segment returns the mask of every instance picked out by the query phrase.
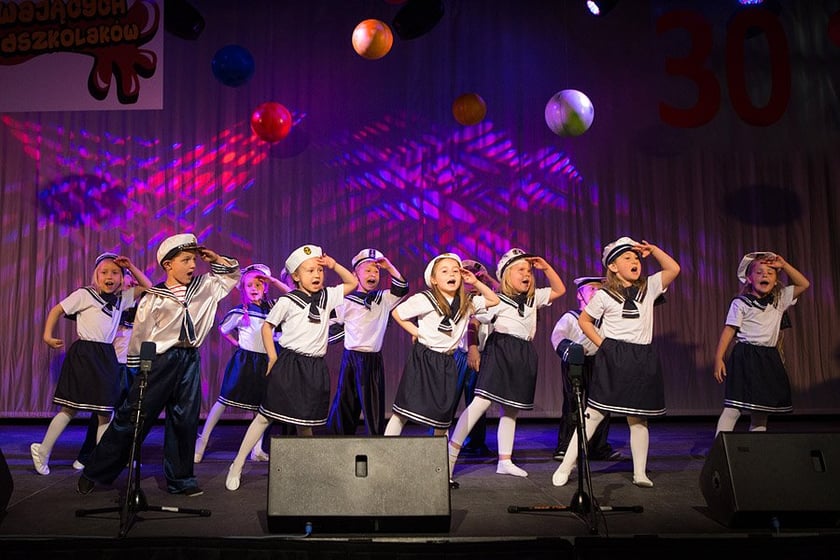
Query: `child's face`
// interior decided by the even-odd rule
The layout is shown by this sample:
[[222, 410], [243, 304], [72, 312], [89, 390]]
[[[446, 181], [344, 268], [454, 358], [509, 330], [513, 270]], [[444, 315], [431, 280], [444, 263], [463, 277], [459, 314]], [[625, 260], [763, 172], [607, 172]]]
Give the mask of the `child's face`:
[[301, 289], [310, 294], [318, 291], [323, 287], [324, 281], [324, 269], [319, 263], [317, 257], [313, 257], [302, 262], [296, 271], [292, 274], [292, 278], [298, 285]]
[[747, 281], [750, 285], [753, 292], [761, 297], [771, 292], [777, 282], [778, 276], [778, 270], [766, 264], [754, 261], [747, 276]]
[[249, 302], [258, 303], [262, 301], [265, 295], [266, 286], [261, 277], [261, 273], [257, 272], [248, 272], [242, 280], [242, 289], [246, 296]]
[[534, 281], [531, 264], [525, 259], [520, 259], [509, 266], [505, 272], [506, 279], [509, 286], [517, 293], [527, 293]]
[[585, 307], [589, 302], [593, 296], [598, 290], [600, 286], [599, 284], [592, 283], [588, 284], [585, 284], [580, 287], [577, 292], [577, 297], [581, 308]]
[[355, 269], [355, 273], [359, 281], [359, 285], [362, 290], [366, 292], [374, 290], [378, 287], [380, 279], [380, 268], [375, 261], [365, 261], [357, 266]]
[[461, 286], [462, 280], [459, 263], [453, 259], [448, 258], [444, 258], [436, 261], [430, 278], [432, 285], [437, 287], [441, 292], [449, 296], [454, 296]]
[[628, 286], [640, 278], [641, 272], [641, 262], [638, 254], [634, 251], [626, 251], [618, 256], [613, 262], [608, 265], [609, 270], [615, 273], [624, 284], [626, 286]]
[[196, 253], [191, 251], [183, 251], [175, 255], [171, 260], [164, 262], [164, 268], [166, 271], [168, 280], [173, 280], [183, 285], [188, 285], [195, 273], [196, 265]]
[[122, 284], [123, 276], [122, 269], [115, 264], [113, 260], [107, 259], [101, 262], [96, 269], [96, 282], [100, 291], [107, 293], [113, 293], [119, 290]]

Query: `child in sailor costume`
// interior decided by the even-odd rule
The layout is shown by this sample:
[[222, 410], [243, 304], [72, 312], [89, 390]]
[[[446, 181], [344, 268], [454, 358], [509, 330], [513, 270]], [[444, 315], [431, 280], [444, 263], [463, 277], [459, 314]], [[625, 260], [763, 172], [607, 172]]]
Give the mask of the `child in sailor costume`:
[[[465, 333], [471, 313], [480, 311], [498, 304], [499, 300], [489, 287], [478, 280], [472, 272], [462, 267], [461, 257], [453, 253], [444, 253], [430, 260], [424, 272], [424, 279], [429, 290], [411, 296], [393, 311], [392, 316], [416, 341], [413, 345], [398, 388], [392, 408], [393, 413], [385, 430], [386, 437], [399, 435], [408, 420], [433, 428], [435, 436], [445, 435], [452, 421], [457, 377], [456, 366], [453, 355]], [[479, 294], [470, 299], [463, 288], [465, 282], [474, 286]]]
[[[157, 252], [157, 260], [166, 273], [166, 280], [148, 290], [138, 305], [127, 360], [128, 368], [140, 368], [140, 349], [144, 342], [155, 342], [156, 355], [152, 362], [141, 410], [144, 421], [140, 435], [142, 442], [162, 411], [166, 410], [164, 445], [164, 471], [169, 493], [196, 496], [203, 494], [194, 475], [194, 448], [201, 404], [200, 357], [199, 348], [213, 327], [218, 302], [228, 294], [239, 281], [240, 269], [237, 261], [199, 245], [193, 234], [181, 233], [164, 239]], [[126, 466], [132, 447], [135, 410], [139, 402], [139, 377], [135, 376], [128, 398], [117, 410], [113, 421], [91, 454], [76, 488], [82, 495], [91, 492], [95, 483], [111, 484]], [[211, 272], [207, 274], [194, 274], [198, 258], [210, 264]]]
[[[54, 328], [60, 317], [67, 316], [75, 321], [78, 338], [70, 347], [65, 355], [53, 400], [61, 409], [52, 419], [43, 440], [30, 446], [31, 457], [37, 474], [50, 474], [49, 461], [54, 444], [72, 419], [81, 410], [89, 411], [99, 419], [96, 434], [97, 442], [107, 427], [121, 390], [120, 369], [113, 343], [123, 311], [133, 306], [135, 300], [149, 285], [148, 279], [127, 258], [111, 253], [103, 253], [95, 261], [92, 285], [77, 289], [50, 310], [44, 325], [43, 339], [51, 348], [61, 349], [65, 346], [62, 340], [53, 337]], [[141, 283], [140, 287], [123, 289], [124, 269], [130, 270]]]
[[[196, 441], [194, 462], [201, 462], [212, 432], [227, 406], [256, 413], [264, 397], [268, 359], [262, 338], [262, 324], [275, 301], [268, 298], [268, 285], [272, 284], [282, 293], [288, 293], [291, 289], [279, 280], [272, 277], [270, 268], [263, 264], [253, 264], [243, 268], [239, 287], [243, 302], [227, 312], [219, 326], [219, 331], [236, 349], [226, 365], [220, 394], [207, 416], [203, 429]], [[261, 439], [251, 451], [250, 458], [254, 461], [268, 461], [268, 456], [263, 449]]]
[[[743, 286], [742, 293], [732, 300], [716, 351], [714, 376], [718, 383], [725, 383], [724, 409], [718, 421], [716, 433], [733, 430], [742, 411], [749, 411], [751, 420], [750, 431], [766, 431], [768, 413], [788, 413], [793, 411], [789, 380], [778, 348], [780, 328], [785, 312], [810, 285], [808, 279], [779, 255], [771, 252], [755, 252], [743, 256], [738, 268], [738, 277]], [[783, 287], [778, 281], [779, 271], [784, 271], [792, 283]], [[728, 359], [724, 360], [726, 351], [733, 339], [736, 341]]]
[[[231, 491], [238, 490], [246, 457], [262, 436], [272, 421], [280, 421], [295, 425], [300, 436], [311, 436], [313, 427], [326, 425], [328, 413], [330, 390], [330, 378], [325, 359], [329, 335], [329, 315], [358, 284], [354, 274], [325, 254], [319, 246], [305, 245], [295, 250], [286, 261], [285, 266], [298, 288], [279, 297], [266, 318], [262, 328], [262, 338], [268, 357], [268, 378], [265, 395], [257, 415], [251, 423], [226, 478], [226, 488]], [[324, 268], [333, 269], [339, 276], [343, 284], [324, 288]], [[280, 327], [279, 354], [275, 348], [273, 340], [275, 327]]]
[[[654, 483], [647, 477], [646, 470], [649, 437], [646, 418], [665, 415], [664, 383], [660, 364], [651, 343], [653, 331], [653, 309], [656, 300], [679, 274], [680, 268], [676, 261], [658, 247], [645, 242], [639, 243], [628, 237], [622, 237], [604, 248], [602, 261], [607, 270], [607, 280], [604, 287], [594, 295], [581, 314], [580, 321], [581, 329], [598, 348], [586, 411], [586, 436], [589, 441], [606, 413], [626, 414], [630, 430], [630, 443], [633, 462], [633, 485], [649, 489]], [[565, 486], [576, 463], [578, 452], [577, 437], [574, 433], [561, 464], [555, 472], [552, 481], [555, 486]], [[641, 258], [653, 255], [663, 270], [645, 278], [641, 273]], [[597, 330], [594, 322], [601, 317], [601, 325]]]
[[[385, 427], [385, 376], [382, 346], [391, 311], [399, 304], [408, 293], [408, 285], [394, 265], [377, 249], [364, 249], [354, 257], [352, 263], [353, 271], [359, 282], [359, 288], [346, 296], [342, 305], [336, 308], [336, 324], [343, 325], [344, 348], [336, 392], [329, 414], [328, 423], [330, 432], [339, 435], [355, 435], [359, 413], [363, 413], [367, 435], [383, 435]], [[390, 290], [378, 289], [381, 269], [390, 274]]]
[[[574, 388], [570, 376], [570, 367], [566, 355], [571, 345], [580, 345], [584, 355], [581, 384], [584, 406], [586, 402], [586, 395], [591, 382], [597, 347], [583, 332], [579, 323], [581, 313], [592, 297], [603, 284], [606, 278], [589, 276], [574, 279], [578, 309], [572, 309], [565, 312], [556, 323], [550, 338], [556, 353], [561, 359], [561, 371], [563, 383], [563, 398], [561, 424], [558, 430], [558, 443], [553, 458], [557, 460], [562, 460], [571, 438], [575, 432], [578, 419]], [[621, 455], [614, 451], [607, 440], [611, 416], [605, 415], [589, 442], [589, 458], [593, 460], [617, 460]]]
[[[449, 441], [450, 479], [464, 440], [468, 433], [493, 402], [498, 403], [502, 409], [498, 429], [498, 454], [497, 473], [525, 477], [527, 472], [511, 462], [518, 411], [533, 409], [538, 367], [538, 357], [532, 341], [536, 332], [537, 310], [550, 304], [565, 293], [565, 286], [555, 270], [541, 257], [525, 253], [520, 249], [511, 249], [502, 256], [497, 266], [496, 275], [501, 285], [500, 304], [491, 311], [478, 311], [476, 317], [480, 322], [493, 322], [493, 329], [487, 340], [482, 356], [474, 400], [461, 415]], [[549, 282], [549, 287], [535, 288], [533, 269], [542, 270]]]

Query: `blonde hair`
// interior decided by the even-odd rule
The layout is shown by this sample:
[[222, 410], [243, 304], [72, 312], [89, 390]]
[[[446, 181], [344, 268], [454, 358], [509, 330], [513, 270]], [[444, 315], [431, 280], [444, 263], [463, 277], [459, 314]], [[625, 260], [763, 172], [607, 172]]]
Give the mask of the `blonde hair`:
[[[507, 296], [514, 297], [521, 293], [514, 289], [509, 279], [509, 273], [513, 267], [509, 267], [505, 269], [500, 285], [500, 291]], [[531, 282], [527, 293], [528, 299], [534, 296], [536, 287], [534, 282]], [[529, 265], [529, 270], [533, 270], [533, 266], [527, 261]]]
[[115, 263], [113, 259], [109, 258], [104, 258], [96, 265], [94, 269], [92, 274], [91, 285], [97, 292], [101, 291], [101, 286], [100, 286], [97, 278], [100, 267], [105, 263], [109, 262], [113, 264], [119, 269], [121, 278], [120, 283], [116, 291], [119, 291], [122, 287], [123, 283], [123, 279], [125, 275], [125, 271]]
[[[258, 276], [263, 275], [259, 270], [253, 269], [255, 270], [250, 270], [243, 274], [240, 280], [238, 288], [240, 292], [243, 309], [243, 314], [240, 323], [244, 326], [250, 325], [250, 320], [248, 312], [248, 307], [251, 302], [245, 290], [245, 282], [248, 275]], [[268, 284], [261, 280], [263, 286], [262, 293], [262, 297], [260, 301], [264, 301], [266, 299], [268, 291]]]

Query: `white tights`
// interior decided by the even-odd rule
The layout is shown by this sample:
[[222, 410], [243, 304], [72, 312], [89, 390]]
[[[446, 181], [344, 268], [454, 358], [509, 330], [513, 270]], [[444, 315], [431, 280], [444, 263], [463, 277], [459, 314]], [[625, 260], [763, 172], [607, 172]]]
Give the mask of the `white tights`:
[[[715, 435], [716, 436], [721, 432], [729, 432], [733, 431], [737, 422], [741, 415], [741, 413], [738, 409], [727, 407], [722, 411], [717, 424]], [[768, 414], [763, 412], [750, 411], [750, 426], [749, 431], [754, 432], [763, 432], [767, 431]]]

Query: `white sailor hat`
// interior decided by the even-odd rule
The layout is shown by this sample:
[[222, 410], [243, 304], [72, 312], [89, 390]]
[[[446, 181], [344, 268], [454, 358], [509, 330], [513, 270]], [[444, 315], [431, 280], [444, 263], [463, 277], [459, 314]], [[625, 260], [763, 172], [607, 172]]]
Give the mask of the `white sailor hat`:
[[120, 256], [111, 252], [104, 252], [97, 257], [95, 261], [94, 268], [95, 268], [103, 261], [108, 259], [112, 260], [116, 259]]
[[747, 272], [751, 263], [755, 260], [768, 260], [773, 259], [777, 256], [774, 252], [764, 251], [762, 252], [754, 252], [748, 253], [742, 257], [737, 270], [737, 277], [742, 284], [747, 282]]
[[485, 266], [481, 263], [475, 260], [469, 259], [464, 259], [462, 262], [462, 267], [470, 271], [475, 275], [480, 278], [481, 276], [486, 274], [489, 275], [489, 272]]
[[574, 278], [573, 282], [578, 290], [583, 286], [589, 284], [602, 284], [605, 280], [605, 278], [601, 276], [584, 276], [582, 277]]
[[157, 255], [158, 262], [162, 267], [164, 262], [173, 258], [179, 253], [183, 251], [191, 251], [196, 252], [202, 248], [198, 244], [195, 235], [188, 233], [184, 233], [171, 236], [165, 239], [158, 248]]
[[351, 262], [353, 270], [359, 265], [367, 261], [375, 261], [385, 258], [382, 252], [372, 248], [364, 249], [354, 256]]
[[449, 252], [445, 253], [442, 253], [430, 260], [425, 269], [424, 274], [424, 279], [427, 287], [432, 288], [431, 277], [434, 266], [437, 261], [443, 259], [453, 259], [458, 263], [459, 267], [463, 265], [460, 257], [456, 254]]
[[243, 276], [249, 272], [257, 272], [262, 275], [267, 277], [271, 277], [271, 270], [267, 265], [259, 263], [254, 263], [243, 268], [242, 271]]
[[324, 254], [321, 247], [314, 245], [303, 245], [290, 254], [285, 263], [285, 267], [291, 276], [303, 262], [311, 258], [320, 257]]
[[628, 251], [633, 251], [638, 242], [629, 237], [622, 237], [604, 247], [602, 257], [602, 262], [605, 267], [614, 261], [620, 255]]
[[536, 256], [517, 248], [512, 248], [502, 255], [497, 264], [496, 273], [496, 277], [501, 283], [503, 280], [503, 276], [505, 271], [510, 265], [519, 260]]

